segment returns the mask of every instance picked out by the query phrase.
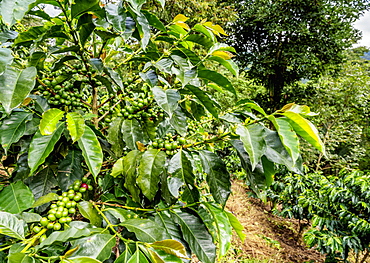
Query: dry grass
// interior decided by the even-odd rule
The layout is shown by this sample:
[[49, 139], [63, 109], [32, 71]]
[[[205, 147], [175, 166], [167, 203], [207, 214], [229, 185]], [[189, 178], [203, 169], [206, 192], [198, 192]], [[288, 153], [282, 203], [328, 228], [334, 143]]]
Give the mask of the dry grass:
[[235, 235], [233, 238], [233, 243], [232, 248], [227, 256], [220, 260], [223, 262], [232, 262], [249, 263], [253, 262], [266, 263], [280, 263], [295, 262], [299, 263], [310, 262], [324, 262], [324, 257], [317, 251], [305, 247], [302, 241], [302, 236], [298, 232], [299, 226], [297, 220], [292, 220], [278, 217], [269, 213], [269, 207], [257, 199], [247, 197], [246, 188], [241, 181], [235, 181], [232, 186], [232, 194], [227, 204], [227, 208], [236, 215], [239, 220], [244, 227], [244, 232], [246, 236], [245, 242], [242, 243]]

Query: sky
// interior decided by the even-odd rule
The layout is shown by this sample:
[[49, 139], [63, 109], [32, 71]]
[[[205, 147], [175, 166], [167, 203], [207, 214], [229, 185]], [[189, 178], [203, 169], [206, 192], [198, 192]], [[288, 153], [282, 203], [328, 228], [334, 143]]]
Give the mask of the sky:
[[365, 46], [370, 47], [370, 12], [366, 12], [364, 16], [360, 18], [357, 22], [354, 23], [354, 27], [362, 31], [362, 40], [360, 40], [358, 44], [354, 45], [357, 46]]

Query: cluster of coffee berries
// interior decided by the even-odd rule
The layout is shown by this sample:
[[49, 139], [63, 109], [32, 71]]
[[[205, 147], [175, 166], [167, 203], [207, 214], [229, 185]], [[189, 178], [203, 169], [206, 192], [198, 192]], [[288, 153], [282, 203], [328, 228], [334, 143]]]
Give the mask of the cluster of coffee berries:
[[178, 149], [182, 147], [182, 145], [186, 144], [186, 140], [184, 137], [180, 137], [176, 135], [174, 137], [171, 133], [167, 133], [164, 139], [157, 139], [153, 141], [151, 146], [156, 149], [158, 149], [165, 150], [167, 155], [174, 155], [177, 151]]
[[90, 96], [92, 87], [99, 87], [99, 91], [105, 90], [105, 88], [95, 70], [93, 69], [87, 69], [78, 64], [71, 66], [65, 66], [58, 70], [53, 72], [48, 72], [39, 82], [40, 85], [36, 88], [36, 92], [47, 98], [50, 105], [58, 107], [63, 107], [72, 108], [76, 110], [84, 110], [87, 106], [82, 102], [88, 100]]
[[[76, 180], [73, 185], [70, 186], [68, 191], [63, 193], [59, 196], [57, 201], [52, 203], [48, 212], [47, 211], [47, 215], [41, 218], [39, 224], [33, 227], [33, 232], [38, 233], [44, 229], [43, 233], [48, 230], [52, 230], [57, 231], [62, 229], [72, 221], [72, 217], [75, 215], [78, 202], [82, 201], [82, 196], [87, 190], [91, 190], [94, 188], [88, 184], [88, 180], [84, 177], [82, 181]], [[40, 243], [47, 237], [44, 233], [40, 238]]]
[[164, 114], [160, 107], [153, 103], [153, 96], [150, 92], [146, 92], [146, 90], [137, 93], [129, 92], [121, 99], [124, 101], [125, 105], [121, 108], [121, 112], [118, 116], [123, 116], [124, 118], [131, 119], [135, 118], [139, 119], [140, 118], [144, 120], [149, 120], [153, 121], [159, 118], [163, 118]]

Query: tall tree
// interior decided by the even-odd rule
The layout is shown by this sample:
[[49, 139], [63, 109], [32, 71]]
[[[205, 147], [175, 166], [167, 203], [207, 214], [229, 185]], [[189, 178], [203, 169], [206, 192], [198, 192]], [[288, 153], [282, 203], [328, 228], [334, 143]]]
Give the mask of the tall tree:
[[284, 85], [290, 84], [302, 78], [310, 78], [321, 73], [326, 67], [339, 64], [343, 60], [342, 52], [360, 39], [361, 33], [352, 26], [353, 22], [357, 20], [369, 6], [369, 0], [357, 0], [353, 1], [345, 0], [315, 0], [311, 1], [301, 0], [252, 0], [248, 1], [237, 1], [236, 8], [239, 18], [229, 27], [232, 34], [228, 42], [235, 47], [239, 54], [237, 59], [248, 71], [249, 76], [257, 79], [268, 88], [271, 108], [277, 109], [281, 103], [281, 91]]

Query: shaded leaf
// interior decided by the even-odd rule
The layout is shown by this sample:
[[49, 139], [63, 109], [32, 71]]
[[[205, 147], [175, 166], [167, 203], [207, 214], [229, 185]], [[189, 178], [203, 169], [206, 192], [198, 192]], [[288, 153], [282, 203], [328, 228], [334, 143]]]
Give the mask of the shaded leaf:
[[14, 143], [18, 142], [19, 140], [24, 134], [26, 130], [26, 122], [30, 119], [32, 115], [31, 113], [23, 112], [14, 112], [8, 117], [3, 120], [1, 125], [0, 128], [0, 142], [4, 149], [6, 155], [10, 146]]
[[75, 0], [72, 5], [71, 10], [71, 12], [72, 18], [76, 18], [75, 17], [84, 13], [88, 11], [92, 8], [96, 6], [99, 2], [98, 0]]
[[215, 104], [208, 96], [204, 91], [199, 88], [192, 85], [186, 85], [186, 88], [190, 90], [197, 98], [206, 109], [216, 118], [218, 118], [218, 113], [216, 107], [215, 109]]
[[216, 254], [216, 246], [212, 241], [212, 237], [206, 229], [203, 224], [198, 217], [186, 212], [181, 211], [173, 213], [175, 218], [176, 218], [176, 222], [180, 225], [183, 236], [185, 240], [189, 245], [193, 253], [195, 253], [200, 260], [205, 263], [211, 263], [215, 262]]
[[212, 195], [216, 201], [224, 206], [230, 194], [231, 183], [230, 182], [230, 176], [223, 161], [215, 154], [213, 152], [201, 150], [199, 154], [204, 171], [207, 175], [206, 179], [211, 191]]
[[70, 149], [66, 157], [59, 163], [58, 168], [58, 173], [57, 177], [58, 185], [63, 191], [67, 191], [68, 187], [76, 180], [81, 180], [82, 177], [84, 173], [83, 169], [81, 165], [83, 161], [83, 157], [81, 151], [79, 150]]

